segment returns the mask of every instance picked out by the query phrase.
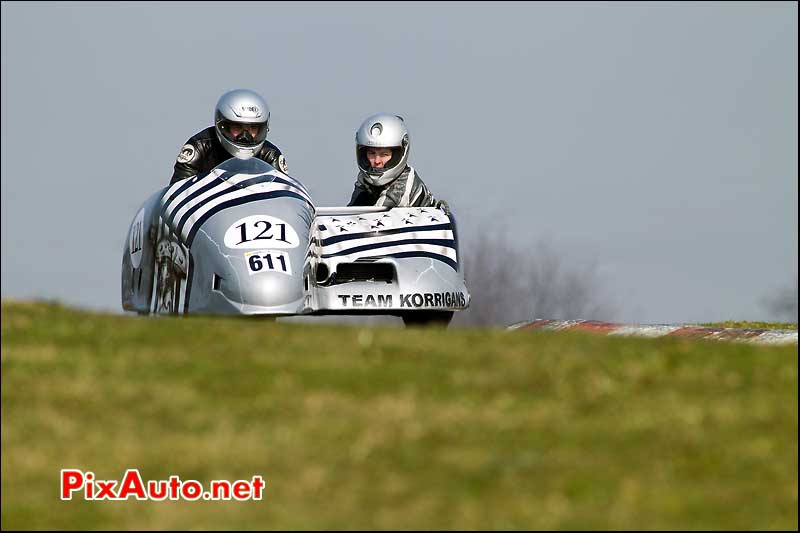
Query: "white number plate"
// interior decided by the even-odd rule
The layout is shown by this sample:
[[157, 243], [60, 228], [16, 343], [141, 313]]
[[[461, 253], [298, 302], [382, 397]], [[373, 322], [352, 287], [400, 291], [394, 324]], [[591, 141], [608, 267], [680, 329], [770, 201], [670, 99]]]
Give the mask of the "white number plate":
[[248, 273], [251, 275], [267, 272], [277, 272], [292, 275], [291, 265], [289, 256], [286, 252], [277, 250], [260, 250], [245, 253], [244, 255], [248, 268]]

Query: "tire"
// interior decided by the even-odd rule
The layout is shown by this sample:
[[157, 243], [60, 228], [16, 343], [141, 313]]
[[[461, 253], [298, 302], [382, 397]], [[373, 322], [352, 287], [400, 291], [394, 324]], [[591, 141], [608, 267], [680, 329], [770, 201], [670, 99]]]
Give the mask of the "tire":
[[454, 313], [453, 311], [420, 311], [402, 315], [403, 320], [406, 327], [425, 326], [429, 326], [447, 328], [453, 317]]

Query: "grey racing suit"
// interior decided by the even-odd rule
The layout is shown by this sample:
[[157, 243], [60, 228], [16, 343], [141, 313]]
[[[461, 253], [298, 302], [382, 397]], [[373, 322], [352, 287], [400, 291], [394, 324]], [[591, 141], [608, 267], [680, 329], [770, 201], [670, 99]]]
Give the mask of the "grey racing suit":
[[348, 206], [374, 206], [397, 207], [436, 207], [437, 202], [414, 169], [409, 164], [397, 178], [383, 187], [374, 187], [368, 184], [363, 172], [359, 172], [354, 186], [354, 190]]

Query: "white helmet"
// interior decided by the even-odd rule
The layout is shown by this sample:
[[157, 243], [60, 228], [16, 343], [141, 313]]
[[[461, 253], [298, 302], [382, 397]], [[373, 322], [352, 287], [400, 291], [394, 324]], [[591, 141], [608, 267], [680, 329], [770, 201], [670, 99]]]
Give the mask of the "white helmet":
[[[368, 184], [378, 187], [383, 186], [397, 178], [406, 166], [410, 150], [409, 134], [401, 116], [381, 113], [368, 117], [361, 125], [356, 133], [356, 157], [358, 166]], [[366, 156], [367, 148], [392, 148], [392, 157], [383, 168], [372, 168]]]
[[225, 149], [233, 156], [240, 159], [246, 159], [254, 156], [260, 150], [264, 143], [269, 129], [270, 111], [266, 101], [258, 94], [253, 91], [245, 89], [236, 89], [223, 94], [218, 101], [215, 109], [214, 124], [218, 139]]

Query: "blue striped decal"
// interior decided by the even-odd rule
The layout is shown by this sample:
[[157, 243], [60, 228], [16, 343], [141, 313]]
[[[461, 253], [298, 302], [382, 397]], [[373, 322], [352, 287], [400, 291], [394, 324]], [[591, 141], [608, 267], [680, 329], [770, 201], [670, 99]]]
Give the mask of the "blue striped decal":
[[[265, 174], [254, 175], [253, 178], [237, 183], [228, 183], [233, 187], [245, 187], [257, 183], [272, 181], [278, 182], [292, 187], [296, 187], [308, 195], [308, 193], [302, 185], [292, 179], [288, 180], [274, 175], [265, 173]], [[232, 177], [241, 174], [237, 172], [226, 171], [204, 186], [193, 192], [172, 209], [173, 213], [180, 210], [186, 203], [215, 187]], [[162, 215], [176, 199], [176, 198], [190, 187], [205, 179], [210, 173], [210, 171], [205, 173], [196, 180], [188, 179], [167, 199], [162, 199]], [[256, 181], [252, 181], [257, 178], [263, 178]]]
[[311, 196], [307, 189], [299, 181], [295, 179], [290, 176], [286, 175], [287, 179], [276, 177], [274, 180], [297, 188], [304, 192], [307, 196], [311, 197]]
[[[186, 223], [192, 214], [204, 207], [208, 203], [218, 198], [235, 191], [237, 189], [228, 188], [216, 193], [193, 206], [188, 209], [177, 223], [171, 219], [169, 221], [170, 225], [175, 225], [177, 235], [181, 234]], [[240, 183], [243, 188], [255, 184], [273, 180], [263, 176], [258, 176], [244, 181]], [[292, 193], [304, 201], [308, 201], [298, 193]], [[264, 194], [266, 193], [253, 193], [253, 195]], [[173, 211], [173, 217], [178, 211]]]
[[[175, 215], [188, 203], [198, 196], [217, 186], [221, 183], [219, 180], [213, 180], [192, 193], [182, 200], [172, 209], [169, 217], [166, 217], [166, 221], [169, 226], [173, 227]], [[166, 212], [167, 207], [165, 207], [164, 212]]]
[[398, 253], [381, 255], [384, 257], [406, 258], [411, 257], [422, 257], [434, 259], [443, 262], [452, 268], [457, 271], [457, 262], [446, 256], [429, 252], [402, 252]]
[[[232, 176], [226, 176], [227, 173], [199, 188], [178, 203], [171, 211], [170, 217], [167, 221], [171, 227], [174, 223], [174, 217], [184, 206], [208, 191], [218, 186], [224, 182], [222, 178], [230, 177]], [[244, 181], [245, 186], [268, 180], [261, 175]], [[228, 192], [234, 187], [240, 185], [228, 183], [230, 188], [221, 192], [223, 193]], [[203, 201], [209, 201], [217, 196], [221, 193], [216, 193], [218, 194]]]
[[190, 250], [188, 253], [188, 269], [186, 282], [187, 284], [185, 292], [184, 310], [184, 314], [189, 314], [189, 303], [191, 292], [193, 277], [194, 268], [192, 255]]
[[359, 246], [334, 253], [321, 255], [321, 258], [327, 258], [345, 255], [349, 255], [353, 253], [374, 249], [384, 248], [393, 246], [411, 244], [425, 244], [438, 245], [443, 247], [447, 247], [455, 249], [455, 241], [451, 239], [408, 239], [404, 240], [389, 241], [380, 243], [375, 243]]
[[418, 226], [385, 230], [381, 231], [340, 235], [323, 239], [321, 243], [323, 247], [347, 240], [367, 238], [404, 233], [415, 232], [420, 232], [438, 230], [445, 230], [450, 229], [450, 224], [448, 223], [436, 225], [419, 227]]
[[[184, 179], [185, 183], [178, 189], [166, 200], [162, 201], [162, 205], [164, 209], [171, 203], [182, 193], [190, 187], [197, 184], [202, 181], [210, 175], [212, 171], [209, 171], [202, 174], [199, 174], [195, 177], [198, 179], [190, 178]], [[230, 172], [226, 171], [211, 181], [212, 184], [218, 184], [223, 180], [225, 180], [237, 174], [236, 172]], [[189, 196], [193, 197], [197, 195], [196, 191]]]
[[[197, 232], [204, 222], [217, 213], [225, 209], [236, 206], [260, 200], [282, 197], [288, 197], [295, 198], [311, 206], [306, 199], [306, 198], [299, 194], [291, 191], [271, 191], [273, 192], [256, 193], [242, 197], [235, 198], [219, 204], [201, 216], [198, 220], [193, 223], [192, 228], [186, 238], [186, 246], [190, 247]], [[178, 235], [181, 235], [183, 227], [181, 226], [177, 232]]]
[[193, 180], [190, 178], [184, 180], [180, 187], [167, 199], [162, 199], [162, 207], [164, 207], [174, 200], [174, 199], [188, 188], [196, 183], [199, 180]]

